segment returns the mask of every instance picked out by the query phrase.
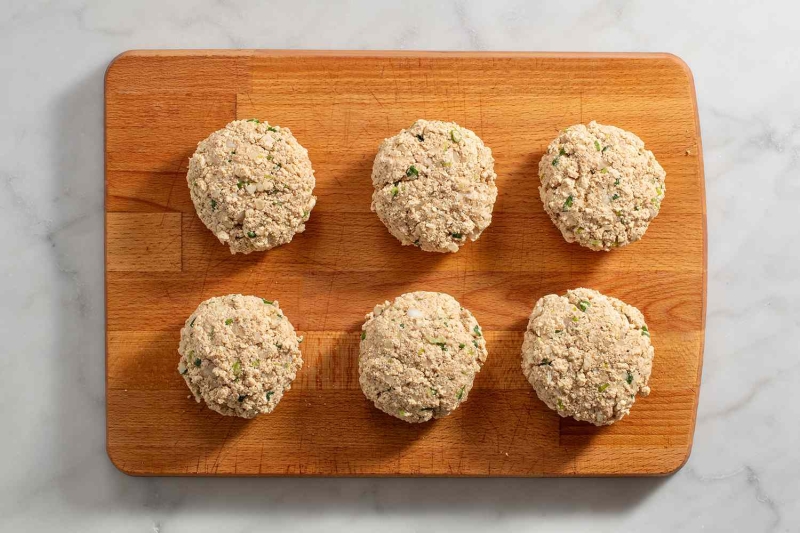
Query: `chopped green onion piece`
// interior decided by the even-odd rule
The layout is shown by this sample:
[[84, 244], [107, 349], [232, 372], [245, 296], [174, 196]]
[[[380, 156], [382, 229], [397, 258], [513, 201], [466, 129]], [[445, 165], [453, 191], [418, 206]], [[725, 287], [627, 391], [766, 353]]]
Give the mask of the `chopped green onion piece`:
[[459, 349], [463, 349], [465, 346], [465, 344], [463, 343], [459, 343]]
[[599, 171], [601, 172], [599, 173], [606, 174], [608, 173], [608, 168], [606, 167], [605, 167]]
[[424, 136], [420, 134], [417, 134], [416, 137], [420, 142], [424, 142]]
[[583, 233], [584, 229], [585, 228], [579, 227], [575, 230], [575, 233], [579, 235]]
[[476, 340], [472, 340], [473, 344], [477, 349], [479, 346], [479, 345], [477, 341]]
[[399, 188], [397, 186], [393, 186], [390, 190], [392, 198], [397, 196], [399, 192]]
[[400, 327], [403, 329], [405, 328], [404, 323], [400, 323]]
[[272, 132], [276, 132], [278, 131], [275, 127], [271, 126], [270, 125], [267, 129]]
[[365, 340], [366, 336], [366, 335], [365, 331], [362, 331], [361, 334], [361, 340]]
[[214, 210], [217, 208], [217, 203], [216, 201], [212, 199], [210, 203], [213, 211]]
[[552, 162], [552, 166], [556, 166], [558, 164], [558, 160], [559, 160], [561, 156], [566, 155], [566, 152], [562, 147], [559, 151], [558, 155], [554, 158]]
[[605, 152], [606, 150], [610, 148], [610, 146], [606, 146], [602, 148], [601, 153]]
[[425, 339], [431, 344], [433, 344], [441, 347], [443, 351], [446, 351], [446, 341], [447, 340], [442, 337], [432, 337]]
[[558, 334], [563, 332], [563, 330], [558, 329], [560, 330], [555, 330], [555, 333]]
[[406, 176], [408, 177], [415, 176], [419, 176], [419, 172], [415, 166], [411, 165], [407, 170], [406, 172]]
[[273, 301], [267, 300], [268, 299], [263, 299], [261, 300], [265, 303], [263, 304], [273, 305]]
[[235, 376], [237, 376], [241, 373], [242, 367], [240, 360], [236, 360], [232, 366], [232, 369]]
[[604, 383], [598, 387], [598, 391], [602, 393], [603, 392], [609, 387], [609, 385], [608, 383]]
[[247, 234], [248, 237], [251, 238], [256, 238], [256, 233], [252, 231], [249, 231]]
[[628, 384], [632, 384], [633, 378], [633, 374], [629, 371], [627, 371], [626, 381]]
[[272, 161], [273, 160], [273, 156], [274, 155], [270, 154], [265, 158], [269, 161]]
[[567, 211], [573, 204], [573, 196], [571, 195], [567, 197], [567, 198], [563, 205], [562, 211]]
[[656, 190], [658, 196], [661, 196], [663, 191], [662, 191], [661, 187], [657, 187]]
[[579, 317], [575, 316], [573, 316], [572, 319], [573, 322], [577, 322], [579, 321]]
[[193, 363], [196, 367], [200, 367], [201, 365], [201, 359], [196, 357]]
[[417, 240], [415, 240], [413, 244], [414, 246], [418, 246], [418, 247], [420, 246], [420, 242], [418, 238]]
[[619, 194], [615, 193], [616, 194], [612, 195], [612, 198], [610, 199], [615, 200], [619, 199]]
[[266, 395], [266, 400], [269, 401], [270, 401], [271, 396], [275, 393], [272, 391], [267, 391], [265, 397]]
[[564, 408], [564, 406], [561, 399], [558, 399], [557, 403], [558, 409], [563, 410]]
[[480, 328], [477, 324], [473, 329], [475, 335], [479, 337], [483, 336], [482, 335]]
[[647, 326], [645, 324], [641, 329], [642, 335], [650, 337], [650, 334]]
[[537, 365], [540, 366], [552, 366], [552, 361], [546, 358], [545, 358]]
[[190, 328], [193, 328], [195, 322], [197, 317], [195, 317], [191, 320], [190, 324]]
[[600, 144], [599, 141], [595, 140], [594, 143], [594, 145], [597, 151], [601, 151], [602, 149]]
[[451, 233], [451, 236], [456, 239], [461, 239], [463, 238], [463, 234], [459, 232], [455, 233]]
[[225, 320], [225, 324], [227, 325], [231, 325], [233, 323], [233, 319], [229, 318]]
[[446, 161], [442, 161], [441, 164], [444, 167], [449, 168], [452, 166], [452, 162]]
[[590, 302], [585, 300], [581, 300], [578, 304], [578, 307], [580, 310], [585, 312], [587, 308], [591, 306]]
[[458, 130], [454, 129], [450, 131], [450, 138], [451, 138], [453, 142], [458, 143], [462, 140], [462, 136], [460, 132]]
[[620, 184], [620, 180], [621, 179], [617, 178], [614, 183], [615, 186], [618, 186]]
[[457, 399], [460, 400], [461, 400], [464, 394], [465, 390], [465, 385], [460, 388], [457, 394]]
[[257, 124], [260, 123], [260, 120], [255, 118], [251, 118], [253, 119], [248, 119], [247, 122], [253, 122]]

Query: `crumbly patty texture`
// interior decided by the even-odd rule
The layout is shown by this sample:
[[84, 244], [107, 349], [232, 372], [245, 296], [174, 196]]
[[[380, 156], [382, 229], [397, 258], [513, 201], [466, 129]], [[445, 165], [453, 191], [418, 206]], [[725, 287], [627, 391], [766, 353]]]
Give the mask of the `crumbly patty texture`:
[[359, 381], [364, 394], [379, 409], [406, 422], [417, 423], [447, 416], [468, 398], [475, 376], [480, 370], [488, 355], [480, 326], [472, 314], [449, 295], [435, 292], [414, 292], [401, 295], [392, 302], [387, 301], [376, 306], [373, 312], [366, 315], [366, 321], [362, 328], [359, 363]]
[[415, 245], [426, 251], [443, 252], [457, 252], [467, 240], [475, 241], [490, 224], [497, 191], [495, 184], [494, 160], [490, 150], [475, 133], [452, 122], [417, 120], [411, 127], [383, 141], [375, 158], [372, 174], [374, 188], [372, 208], [390, 232], [404, 245]]
[[197, 402], [204, 401], [210, 409], [224, 415], [252, 418], [260, 414], [270, 413], [289, 389], [303, 363], [299, 346], [302, 339], [298, 338], [292, 325], [280, 310], [278, 303], [257, 297], [235, 294], [210, 299], [200, 304], [181, 329], [179, 372], [183, 377]]
[[314, 173], [306, 149], [299, 144], [289, 129], [252, 119], [234, 121], [199, 143], [196, 151], [190, 160], [187, 178], [192, 199], [199, 217], [221, 242], [229, 246], [232, 254], [266, 250], [290, 242], [295, 234], [302, 232], [317, 199], [312, 195], [315, 184]]
[[539, 163], [540, 195], [546, 211], [567, 242], [576, 242], [593, 250], [609, 250], [632, 243], [642, 238], [650, 222], [657, 216], [666, 191], [665, 182], [666, 174], [651, 151], [645, 149], [643, 141], [634, 134], [613, 126], [602, 125], [592, 121], [587, 126], [580, 124], [566, 128], [550, 145]]
[[594, 290], [579, 288], [567, 291], [566, 296], [547, 295], [537, 302], [530, 317], [522, 349], [522, 370], [540, 399], [562, 416], [592, 423], [599, 426], [612, 424], [629, 413], [637, 395], [646, 396], [651, 392], [648, 386], [654, 354], [649, 331], [639, 310], [615, 298], [605, 296]]

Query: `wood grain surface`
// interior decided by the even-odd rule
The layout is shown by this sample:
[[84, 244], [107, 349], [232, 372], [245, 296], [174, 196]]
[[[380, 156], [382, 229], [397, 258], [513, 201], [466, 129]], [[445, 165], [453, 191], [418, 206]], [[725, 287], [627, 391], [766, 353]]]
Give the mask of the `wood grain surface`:
[[[106, 79], [106, 179], [107, 449], [112, 462], [123, 472], [140, 475], [335, 475], [557, 476], [670, 474], [680, 467], [690, 454], [698, 399], [704, 337], [706, 257], [705, 206], [701, 146], [693, 82], [687, 66], [671, 55], [486, 53], [225, 51], [139, 51], [122, 54], [109, 66]], [[629, 417], [602, 429], [559, 417], [540, 402], [520, 371], [520, 349], [528, 315], [538, 297], [586, 286], [636, 305], [646, 315], [656, 353], [649, 397], [638, 399]], [[372, 162], [379, 143], [419, 118], [455, 121], [477, 133], [494, 152], [499, 193], [492, 223], [479, 240], [455, 254], [434, 254], [399, 245], [370, 210]], [[198, 142], [233, 119], [252, 117], [288, 127], [308, 150], [316, 173], [318, 202], [304, 232], [287, 245], [265, 253], [232, 256], [196, 217], [185, 180], [188, 161]], [[358, 388], [357, 363], [360, 325], [375, 304], [412, 290], [447, 291], [473, 312], [485, 331], [490, 354], [468, 401], [446, 419], [411, 426], [375, 409]], [[667, 193], [661, 212], [642, 241], [608, 254], [566, 244], [543, 210], [537, 189], [538, 160], [561, 128], [594, 120], [638, 133], [667, 171]], [[277, 300], [306, 341], [301, 346], [305, 363], [293, 387], [273, 413], [251, 421], [221, 416], [194, 402], [177, 371], [179, 330], [185, 318], [206, 298], [239, 292]]]

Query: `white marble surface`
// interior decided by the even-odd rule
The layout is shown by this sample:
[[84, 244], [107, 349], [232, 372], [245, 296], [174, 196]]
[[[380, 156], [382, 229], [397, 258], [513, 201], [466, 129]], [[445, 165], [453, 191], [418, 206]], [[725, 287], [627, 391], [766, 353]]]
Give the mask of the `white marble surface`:
[[[553, 2], [544, 8], [525, 1], [470, 1], [394, 3], [373, 2], [143, 1], [139, 2], [6, 0], [0, 4], [0, 216], [3, 252], [0, 256], [2, 359], [0, 414], [5, 432], [0, 441], [0, 531], [109, 531], [170, 532], [310, 530], [341, 531], [440, 531], [444, 530], [543, 531], [800, 531], [800, 349], [800, 279], [798, 204], [800, 197], [800, 38], [796, 26], [800, 11], [796, 2], [638, 2], [622, 0]], [[106, 64], [123, 49], [197, 47], [620, 51], [670, 51], [683, 57], [693, 69], [697, 87], [705, 153], [709, 240], [707, 340], [699, 416], [693, 454], [686, 467], [668, 479], [520, 480], [147, 479], [126, 477], [110, 464], [104, 450], [104, 355], [102, 231], [103, 75]]]

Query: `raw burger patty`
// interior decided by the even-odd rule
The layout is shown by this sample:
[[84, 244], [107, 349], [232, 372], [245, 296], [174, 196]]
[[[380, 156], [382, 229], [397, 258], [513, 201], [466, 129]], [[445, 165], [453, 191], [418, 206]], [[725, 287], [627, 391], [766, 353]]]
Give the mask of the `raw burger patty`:
[[568, 416], [597, 425], [607, 425], [619, 420], [629, 413], [637, 395], [646, 396], [651, 392], [648, 385], [654, 354], [649, 331], [639, 310], [615, 298], [605, 296], [594, 290], [580, 288], [567, 291], [566, 296], [546, 295], [537, 302], [530, 317], [522, 349], [522, 369], [540, 399], [562, 416]]
[[665, 172], [638, 136], [619, 128], [591, 122], [586, 126], [580, 124], [567, 128], [550, 144], [539, 165], [540, 195], [546, 211], [567, 242], [576, 242], [593, 250], [609, 250], [632, 243], [642, 238], [650, 223], [657, 215], [665, 195]]
[[302, 339], [298, 338], [292, 325], [279, 308], [278, 302], [257, 297], [234, 294], [210, 299], [200, 304], [182, 328], [179, 349], [180, 358], [178, 369], [197, 402], [204, 401], [209, 408], [221, 414], [249, 418], [271, 412], [289, 389], [303, 363], [299, 346]]
[[376, 306], [373, 312], [369, 313], [362, 328], [359, 363], [359, 381], [365, 395], [378, 409], [407, 422], [422, 422], [447, 416], [467, 399], [475, 378], [487, 357], [486, 344], [476, 318], [448, 294], [429, 292], [414, 292], [401, 295], [392, 302], [387, 301]]
[[391, 233], [404, 245], [415, 245], [426, 251], [443, 252], [456, 252], [469, 240], [474, 242], [489, 225], [497, 193], [491, 150], [471, 131], [452, 122], [418, 120], [408, 129], [382, 142], [374, 161], [372, 179], [374, 188], [372, 208]]
[[252, 119], [234, 121], [199, 143], [196, 151], [190, 160], [187, 178], [191, 197], [199, 217], [220, 242], [229, 246], [231, 253], [247, 253], [266, 250], [290, 242], [295, 234], [303, 232], [316, 201], [312, 194], [315, 184], [314, 174], [306, 149], [299, 144], [289, 129]]

